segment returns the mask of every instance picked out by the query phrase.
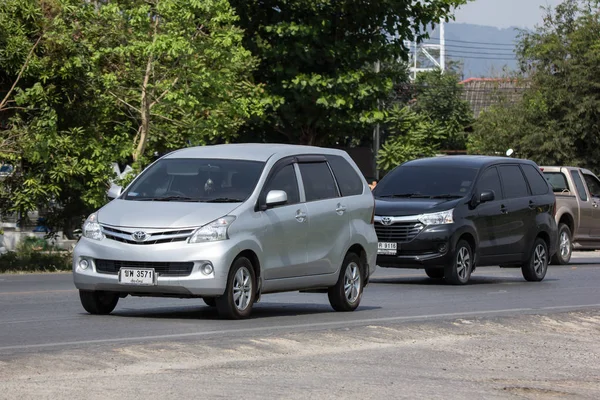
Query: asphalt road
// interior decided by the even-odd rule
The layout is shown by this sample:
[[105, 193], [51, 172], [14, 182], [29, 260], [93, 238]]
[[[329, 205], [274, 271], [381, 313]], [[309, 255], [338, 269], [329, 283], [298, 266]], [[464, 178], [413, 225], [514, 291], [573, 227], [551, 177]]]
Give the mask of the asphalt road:
[[82, 349], [113, 344], [142, 344], [215, 338], [235, 340], [249, 336], [264, 336], [340, 328], [361, 327], [416, 321], [448, 320], [463, 317], [483, 317], [514, 316], [526, 314], [549, 314], [575, 310], [600, 310], [600, 257], [595, 253], [578, 253], [569, 266], [551, 266], [546, 279], [540, 283], [526, 283], [518, 269], [481, 268], [473, 274], [471, 284], [462, 287], [450, 286], [428, 279], [423, 271], [379, 269], [365, 292], [359, 309], [351, 313], [336, 313], [329, 306], [326, 295], [291, 293], [265, 295], [255, 307], [252, 320], [228, 321], [219, 319], [215, 310], [205, 306], [202, 300], [131, 298], [122, 299], [113, 314], [108, 316], [91, 316], [83, 311], [70, 274], [0, 275], [0, 354], [4, 359], [21, 354], [54, 351], [64, 349]]

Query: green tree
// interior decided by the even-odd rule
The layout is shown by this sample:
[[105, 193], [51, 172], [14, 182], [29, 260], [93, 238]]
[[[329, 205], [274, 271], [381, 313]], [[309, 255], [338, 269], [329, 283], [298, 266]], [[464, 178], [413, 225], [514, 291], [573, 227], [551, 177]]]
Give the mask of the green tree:
[[473, 115], [469, 103], [462, 98], [462, 88], [459, 84], [459, 77], [452, 70], [443, 74], [438, 70], [418, 74], [415, 83], [415, 99], [414, 110], [419, 113], [423, 113], [443, 128], [445, 137], [440, 144], [440, 148], [444, 150], [465, 150], [467, 142], [465, 130], [473, 123]]
[[[348, 141], [349, 137], [369, 135], [371, 131], [364, 126], [384, 119], [384, 112], [380, 109], [381, 101], [388, 97], [395, 84], [406, 79], [405, 67], [398, 75], [397, 60], [406, 61], [409, 51], [403, 44], [403, 40], [411, 38], [422, 39], [425, 34], [423, 27], [437, 23], [442, 18], [450, 18], [453, 8], [468, 0], [433, 0], [425, 2], [377, 0], [270, 0], [231, 0], [240, 18], [240, 25], [244, 30], [246, 47], [260, 58], [260, 65], [254, 74], [257, 81], [265, 83], [274, 105], [266, 121], [247, 127], [251, 138], [319, 145], [325, 145]], [[375, 65], [379, 60], [381, 64], [380, 72], [376, 72]]]
[[382, 146], [378, 154], [377, 163], [378, 167], [382, 172], [386, 173], [402, 163], [417, 158], [434, 156], [439, 148], [439, 144], [446, 136], [445, 129], [440, 123], [432, 121], [427, 115], [417, 112], [407, 106], [401, 107], [398, 105], [394, 105], [389, 112], [386, 122], [391, 135]]
[[113, 176], [111, 162], [135, 159], [139, 168], [154, 151], [165, 151], [182, 146], [232, 140], [241, 124], [252, 115], [259, 115], [264, 108], [260, 85], [252, 83], [250, 73], [254, 65], [254, 58], [241, 44], [242, 32], [235, 27], [236, 17], [225, 0], [176, 0], [89, 2], [81, 0], [8, 0], [0, 4], [0, 40], [7, 44], [0, 56], [0, 71], [5, 71], [0, 84], [7, 88], [14, 87], [0, 114], [8, 122], [8, 129], [0, 130], [0, 138], [12, 145], [10, 152], [0, 148], [0, 156], [19, 166], [17, 173], [3, 183], [4, 190], [0, 195], [0, 207], [4, 212], [25, 211], [41, 208], [50, 211], [51, 225], [69, 232], [82, 215], [103, 204], [108, 183]]
[[600, 170], [600, 161], [597, 156], [597, 150], [600, 145], [599, 125], [600, 117], [600, 43], [600, 19], [599, 2], [595, 0], [567, 0], [553, 9], [548, 9], [542, 25], [532, 32], [522, 32], [518, 49], [522, 77], [530, 79], [531, 87], [525, 93], [521, 102], [514, 106], [500, 106], [482, 115], [476, 124], [469, 151], [481, 153], [503, 153], [509, 147], [514, 149], [517, 156], [532, 159], [541, 164], [578, 165]]

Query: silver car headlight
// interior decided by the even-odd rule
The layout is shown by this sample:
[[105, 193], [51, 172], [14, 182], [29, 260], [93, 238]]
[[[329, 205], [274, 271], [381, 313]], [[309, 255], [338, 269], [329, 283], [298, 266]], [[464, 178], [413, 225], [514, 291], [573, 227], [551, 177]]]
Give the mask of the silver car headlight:
[[419, 221], [425, 225], [433, 225], [450, 224], [454, 222], [453, 217], [453, 209], [445, 211], [434, 213], [427, 214], [423, 214], [419, 216]]
[[192, 235], [189, 239], [189, 243], [197, 243], [210, 242], [224, 240], [229, 239], [228, 233], [228, 229], [231, 224], [236, 218], [233, 216], [225, 216], [214, 221], [197, 229]]
[[82, 229], [82, 233], [84, 237], [95, 240], [101, 240], [104, 238], [104, 234], [102, 233], [102, 229], [100, 225], [97, 220], [97, 213], [92, 213], [86, 220], [83, 225]]

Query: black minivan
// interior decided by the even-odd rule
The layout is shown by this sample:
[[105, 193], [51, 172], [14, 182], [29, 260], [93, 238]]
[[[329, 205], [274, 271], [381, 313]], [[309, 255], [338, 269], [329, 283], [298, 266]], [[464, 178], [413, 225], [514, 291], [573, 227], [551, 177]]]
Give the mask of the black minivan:
[[549, 260], [557, 250], [557, 227], [554, 217], [556, 205], [555, 195], [536, 164], [532, 161], [501, 157], [477, 156], [443, 156], [409, 161], [392, 170], [378, 183], [373, 192], [376, 201], [375, 214], [375, 226], [379, 242], [377, 262], [380, 267], [397, 268], [424, 268], [430, 278], [444, 279], [450, 284], [466, 284], [476, 266], [520, 267], [526, 281], [542, 281], [546, 274]]

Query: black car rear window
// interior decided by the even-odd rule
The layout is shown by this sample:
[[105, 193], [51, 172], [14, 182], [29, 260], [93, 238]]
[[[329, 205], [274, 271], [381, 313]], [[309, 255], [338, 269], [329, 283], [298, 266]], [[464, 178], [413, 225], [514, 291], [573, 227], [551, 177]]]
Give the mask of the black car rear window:
[[537, 168], [531, 165], [526, 164], [522, 164], [521, 167], [526, 177], [530, 187], [533, 195], [543, 195], [549, 193], [549, 186], [547, 182], [542, 175], [541, 171]]
[[373, 192], [375, 197], [433, 197], [437, 196], [460, 197], [466, 196], [470, 191], [478, 170], [477, 168], [438, 166], [400, 166], [389, 173], [380, 181]]

